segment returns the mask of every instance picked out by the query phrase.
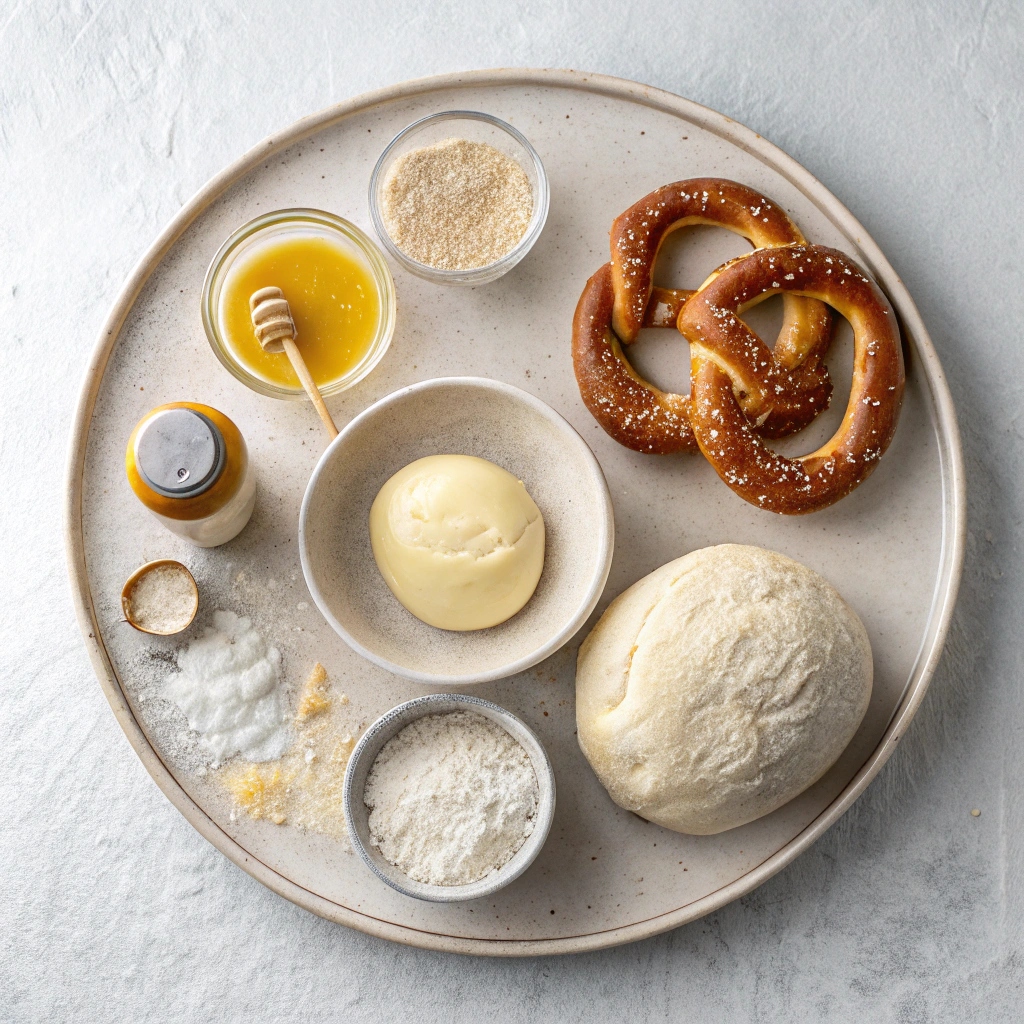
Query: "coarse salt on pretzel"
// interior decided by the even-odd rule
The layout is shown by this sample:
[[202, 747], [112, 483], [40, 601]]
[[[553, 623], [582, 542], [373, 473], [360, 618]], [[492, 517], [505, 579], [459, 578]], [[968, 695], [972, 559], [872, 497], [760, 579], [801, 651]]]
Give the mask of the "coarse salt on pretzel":
[[[893, 310], [884, 295], [851, 258], [834, 249], [812, 245], [792, 245], [787, 247], [757, 250], [725, 265], [688, 300], [678, 318], [678, 327], [690, 343], [692, 392], [690, 419], [700, 449], [728, 485], [753, 505], [779, 513], [801, 514], [827, 507], [848, 494], [871, 473], [895, 433], [905, 382], [900, 336]], [[854, 333], [854, 367], [851, 391], [844, 419], [834, 436], [819, 449], [795, 460], [773, 452], [756, 433], [752, 423], [773, 401], [770, 383], [762, 377], [768, 347], [739, 319], [740, 312], [779, 292], [813, 298], [831, 305], [850, 322]]]
[[[610, 235], [612, 278], [615, 299], [611, 326], [623, 343], [632, 343], [643, 326], [654, 288], [653, 272], [658, 253], [667, 237], [678, 229], [693, 225], [720, 226], [744, 237], [756, 248], [802, 243], [805, 239], [797, 226], [778, 204], [745, 185], [724, 179], [698, 178], [676, 182], [659, 188], [633, 205], [613, 221]], [[656, 303], [654, 316], [673, 325], [683, 302], [692, 292], [657, 289], [661, 303]], [[801, 312], [818, 304], [791, 300], [786, 309], [782, 336], [800, 331]], [[678, 303], [672, 315], [673, 299]]]
[[610, 326], [614, 299], [610, 264], [606, 264], [587, 282], [576, 309], [573, 326], [573, 357], [574, 369], [581, 395], [590, 412], [610, 436], [627, 448], [651, 454], [668, 454], [681, 451], [697, 451], [698, 447], [689, 422], [689, 397], [661, 391], [641, 378], [625, 358], [620, 342]]
[[[741, 235], [757, 247], [804, 242], [802, 233], [777, 204], [744, 185], [722, 179], [700, 178], [677, 182], [654, 191], [615, 219], [611, 233], [611, 261], [589, 280], [578, 303], [573, 326], [573, 365], [584, 402], [603, 428], [622, 445], [644, 453], [661, 454], [698, 449], [690, 423], [690, 397], [662, 391], [642, 378], [628, 362], [622, 347], [633, 342], [642, 326], [672, 326], [684, 301], [694, 293], [654, 287], [652, 269], [665, 238], [679, 228], [695, 224], [718, 225]], [[784, 321], [773, 354], [775, 402], [757, 427], [766, 436], [783, 436], [808, 424], [828, 403], [832, 387], [822, 360], [831, 339], [831, 319], [825, 306], [815, 300], [789, 296], [784, 297]]]

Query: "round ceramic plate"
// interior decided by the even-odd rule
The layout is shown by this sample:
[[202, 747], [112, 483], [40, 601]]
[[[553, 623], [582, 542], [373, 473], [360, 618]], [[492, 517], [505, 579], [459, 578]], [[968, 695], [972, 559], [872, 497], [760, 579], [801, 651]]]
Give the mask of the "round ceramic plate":
[[[166, 796], [217, 849], [270, 888], [317, 914], [376, 935], [426, 948], [503, 955], [581, 951], [639, 939], [700, 917], [754, 888], [797, 856], [848, 808], [884, 763], [918, 708], [941, 651], [960, 575], [964, 541], [964, 479], [954, 411], [935, 353], [908, 293], [880, 251], [836, 198], [780, 150], [728, 118], [677, 97], [629, 82], [567, 72], [509, 70], [474, 73], [409, 83], [356, 99], [305, 119], [252, 151], [212, 181], [181, 211], [133, 271], [103, 328], [78, 407], [69, 468], [66, 538], [79, 618], [100, 682], [131, 743]], [[310, 406], [260, 397], [225, 373], [206, 342], [200, 318], [200, 294], [207, 265], [226, 236], [251, 217], [283, 207], [320, 207], [370, 230], [366, 186], [378, 154], [401, 127], [432, 112], [457, 108], [491, 112], [521, 130], [541, 153], [553, 189], [547, 228], [528, 258], [501, 280], [478, 288], [442, 289], [394, 267], [399, 321], [391, 349], [373, 375], [328, 403], [339, 426], [381, 397], [415, 381], [454, 374], [493, 377], [531, 392], [565, 416], [593, 447], [609, 482], [616, 515], [616, 552], [606, 591], [590, 622], [627, 586], [665, 562], [700, 546], [730, 541], [776, 549], [824, 573], [863, 618], [875, 652], [875, 690], [863, 727], [834, 768], [805, 794], [764, 819], [714, 837], [686, 837], [654, 826], [612, 804], [578, 750], [574, 725], [574, 662], [585, 628], [558, 653], [523, 674], [473, 690], [523, 718], [552, 756], [559, 796], [556, 818], [544, 850], [524, 876], [487, 901], [435, 906], [404, 897], [380, 883], [342, 841], [237, 813], [161, 687], [178, 648], [201, 631], [216, 607], [243, 612], [283, 654], [286, 682], [297, 686], [318, 660], [350, 702], [345, 709], [354, 735], [387, 709], [425, 691], [354, 654], [320, 616], [303, 584], [296, 539], [301, 496], [326, 440]], [[570, 360], [570, 324], [583, 283], [608, 257], [608, 228], [616, 215], [658, 185], [693, 176], [723, 176], [749, 184], [782, 204], [811, 241], [847, 250], [874, 275], [900, 315], [908, 354], [907, 396], [895, 441], [871, 478], [837, 506], [810, 516], [784, 519], [752, 508], [729, 490], [701, 457], [646, 457], [617, 446], [593, 421], [579, 398]], [[184, 398], [212, 404], [239, 424], [255, 461], [259, 490], [255, 517], [235, 541], [207, 552], [169, 535], [135, 500], [124, 479], [123, 448], [135, 422], [154, 405]], [[121, 621], [119, 598], [123, 582], [141, 562], [176, 557], [192, 570], [203, 596], [200, 614], [185, 635], [166, 639], [143, 636]], [[722, 230], [694, 228], [674, 239], [661, 258], [658, 283], [695, 288], [713, 267], [745, 249], [742, 240]], [[638, 366], [665, 388], [686, 389], [689, 358], [677, 331], [648, 331], [633, 351]], [[840, 331], [829, 362], [837, 385], [835, 407], [782, 447], [791, 454], [813, 450], [841, 418], [853, 363], [849, 331]], [[755, 311], [754, 326], [769, 337], [776, 311], [769, 302]]]

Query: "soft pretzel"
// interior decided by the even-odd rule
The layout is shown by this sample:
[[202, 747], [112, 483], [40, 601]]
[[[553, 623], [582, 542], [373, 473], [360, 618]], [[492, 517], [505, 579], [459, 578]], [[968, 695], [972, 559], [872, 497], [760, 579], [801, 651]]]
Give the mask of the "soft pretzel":
[[[622, 347], [635, 341], [641, 326], [671, 326], [691, 292], [653, 287], [653, 267], [662, 244], [671, 232], [687, 225], [704, 224], [724, 227], [746, 238], [756, 247], [804, 242], [802, 233], [777, 204], [745, 186], [728, 180], [701, 178], [677, 182], [659, 189], [637, 202], [614, 221], [611, 233], [611, 261], [589, 280], [577, 305], [573, 330], [573, 366], [585, 405], [609, 434], [626, 447], [655, 455], [697, 449], [690, 421], [690, 397], [662, 391], [643, 379], [629, 364]], [[772, 437], [784, 436], [808, 424], [828, 403], [832, 386], [822, 361], [831, 339], [831, 319], [826, 307], [816, 300], [787, 295], [784, 299], [784, 321], [773, 354], [778, 367], [776, 401], [756, 426], [760, 433]]]
[[[684, 304], [677, 325], [690, 344], [692, 393], [690, 420], [700, 449], [728, 485], [753, 505], [779, 513], [800, 514], [824, 508], [848, 494], [871, 473], [893, 437], [901, 405], [905, 381], [900, 335], [893, 310], [884, 295], [851, 258], [834, 249], [811, 245], [795, 245], [756, 250], [723, 266]], [[818, 450], [795, 460], [776, 454], [758, 437], [753, 424], [772, 411], [777, 386], [769, 349], [738, 317], [741, 312], [779, 292], [821, 300], [836, 309], [854, 327], [854, 378], [844, 420], [835, 435]]]
[[689, 397], [661, 391], [640, 377], [625, 358], [620, 342], [611, 327], [614, 294], [610, 264], [605, 264], [587, 282], [576, 309], [573, 326], [573, 357], [574, 369], [581, 395], [590, 412], [610, 436], [627, 448], [652, 454], [668, 454], [680, 451], [697, 451], [698, 447], [689, 420]]

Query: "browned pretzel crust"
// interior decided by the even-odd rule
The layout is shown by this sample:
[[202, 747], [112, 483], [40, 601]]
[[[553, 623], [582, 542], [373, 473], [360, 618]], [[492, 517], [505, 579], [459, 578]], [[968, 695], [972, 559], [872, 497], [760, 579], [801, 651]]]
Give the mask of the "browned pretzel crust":
[[652, 454], [668, 454], [681, 451], [697, 451], [698, 447], [689, 420], [690, 397], [663, 392], [639, 377], [624, 356], [620, 342], [610, 326], [614, 299], [611, 264], [605, 264], [588, 281], [578, 303], [574, 317], [572, 346], [574, 369], [581, 395], [589, 410], [609, 435], [625, 447]]
[[[724, 227], [747, 238], [754, 246], [774, 246], [805, 241], [798, 228], [774, 201], [738, 183], [720, 179], [701, 178], [672, 183], [646, 196], [614, 221], [611, 233], [611, 261], [588, 281], [575, 311], [573, 335], [574, 370], [585, 405], [609, 434], [626, 447], [646, 453], [661, 454], [698, 449], [690, 423], [690, 397], [662, 391], [643, 379], [631, 366], [622, 348], [634, 341], [641, 326], [672, 326], [691, 292], [653, 287], [653, 266], [664, 239], [673, 231], [693, 223]], [[774, 373], [775, 400], [756, 425], [759, 432], [770, 437], [784, 436], [808, 424], [828, 403], [832, 388], [823, 360], [831, 339], [831, 317], [826, 307], [816, 300], [789, 295], [784, 297], [784, 322], [773, 352], [768, 354]]]
[[[724, 266], [685, 303], [677, 323], [690, 345], [693, 394], [689, 415], [698, 445], [720, 476], [734, 491], [756, 506], [783, 514], [801, 514], [827, 507], [845, 496], [869, 475], [893, 438], [906, 382], [898, 326], [888, 300], [851, 258], [836, 250], [811, 244], [755, 251]], [[758, 437], [751, 422], [772, 410], [775, 387], [766, 345], [739, 319], [738, 314], [779, 291], [827, 302], [852, 324], [855, 344], [853, 381], [846, 413], [838, 432], [818, 450], [795, 460], [776, 454]]]
[[[636, 203], [614, 220], [610, 234], [612, 277], [615, 301], [611, 326], [623, 344], [633, 343], [641, 327], [667, 322], [674, 323], [673, 306], [677, 315], [689, 292], [658, 289], [651, 322], [644, 324], [653, 291], [653, 269], [662, 244], [671, 233], [683, 227], [700, 224], [723, 227], [745, 238], [756, 248], [804, 242], [804, 237], [797, 226], [776, 203], [744, 185], [724, 179], [698, 178], [676, 182], [659, 188]], [[794, 302], [787, 307], [784, 335], [796, 328], [796, 314], [809, 303]], [[664, 307], [659, 316], [658, 305]]]

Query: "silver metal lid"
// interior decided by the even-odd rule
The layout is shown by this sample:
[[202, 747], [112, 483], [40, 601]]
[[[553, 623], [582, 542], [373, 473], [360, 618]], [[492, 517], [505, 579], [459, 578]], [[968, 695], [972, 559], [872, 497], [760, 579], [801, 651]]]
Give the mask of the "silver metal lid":
[[199, 412], [186, 408], [160, 411], [146, 422], [136, 437], [135, 446], [136, 465], [143, 480], [157, 493], [170, 498], [190, 498], [202, 494], [216, 482], [224, 468], [226, 457], [226, 447], [222, 434], [211, 420]]

